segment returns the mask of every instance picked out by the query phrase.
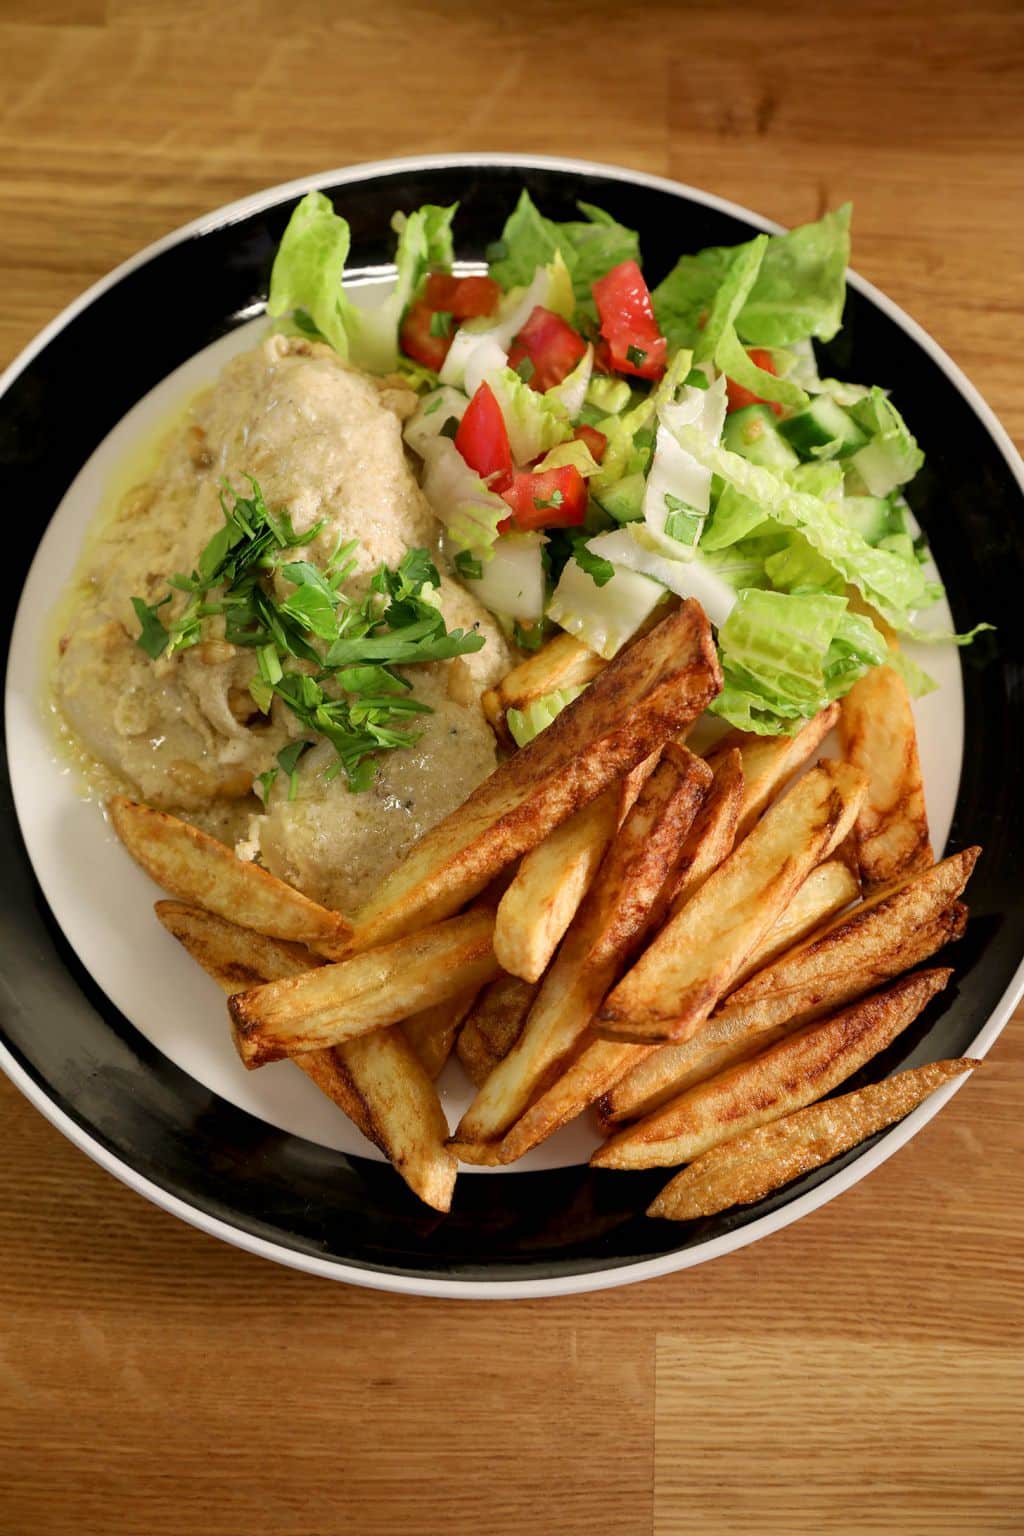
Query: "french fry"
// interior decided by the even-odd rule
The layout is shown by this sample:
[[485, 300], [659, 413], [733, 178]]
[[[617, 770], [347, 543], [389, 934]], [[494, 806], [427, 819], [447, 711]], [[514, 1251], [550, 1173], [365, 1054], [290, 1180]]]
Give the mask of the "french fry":
[[697, 892], [708, 877], [732, 851], [736, 836], [744, 786], [741, 752], [734, 749], [720, 755], [713, 768], [714, 777], [691, 833], [678, 871], [676, 887], [668, 914], [673, 919]]
[[744, 795], [737, 833], [737, 841], [745, 836], [782, 787], [811, 758], [838, 720], [839, 706], [832, 702], [810, 720], [792, 737], [781, 736], [769, 737], [734, 730], [721, 737], [707, 757], [711, 766], [716, 768], [722, 755], [734, 748], [740, 751], [744, 776]]
[[854, 829], [862, 877], [868, 891], [888, 884], [933, 862], [912, 706], [904, 681], [890, 666], [872, 667], [853, 687], [841, 703], [839, 730], [844, 757], [864, 769], [869, 785]]
[[831, 917], [849, 906], [860, 893], [857, 878], [845, 862], [834, 857], [812, 870], [782, 914], [735, 976], [733, 985], [737, 986], [813, 932]]
[[640, 1121], [613, 1136], [591, 1157], [592, 1166], [621, 1169], [672, 1166], [692, 1160], [716, 1145], [810, 1103], [832, 1091], [896, 1038], [947, 983], [952, 971], [938, 968], [901, 978], [888, 988], [787, 1036], [759, 1054], [686, 1091]]
[[536, 845], [556, 827], [689, 724], [721, 688], [721, 675], [709, 624], [700, 606], [690, 600], [615, 658], [576, 701], [526, 747], [496, 769], [454, 814], [430, 831], [385, 882], [359, 916], [352, 949], [365, 949], [407, 934], [456, 912], [501, 869]]
[[315, 1049], [333, 1046], [454, 998], [493, 979], [499, 972], [492, 945], [494, 913], [479, 908], [345, 961], [234, 995], [229, 1002], [237, 1049], [244, 1064], [250, 1068]]
[[524, 856], [516, 875], [502, 899], [496, 915], [494, 948], [499, 962], [508, 973], [531, 983], [540, 979], [590, 886], [619, 820], [620, 793], [617, 785], [583, 807]]
[[516, 976], [501, 975], [478, 996], [459, 1034], [456, 1049], [459, 1060], [474, 1085], [479, 1087], [517, 1041], [538, 990], [538, 984], [527, 982]]
[[648, 1043], [689, 1037], [701, 1026], [746, 959], [780, 916], [811, 869], [832, 852], [853, 824], [864, 789], [863, 774], [852, 766], [823, 759], [782, 801], [774, 805], [661, 932], [633, 968], [606, 999], [594, 1024], [597, 1033], [607, 1038]]
[[829, 1162], [904, 1117], [941, 1085], [981, 1065], [979, 1061], [966, 1058], [938, 1062], [911, 1069], [846, 1095], [820, 1102], [729, 1140], [704, 1153], [671, 1180], [647, 1209], [648, 1216], [681, 1221], [712, 1215], [739, 1204], [751, 1204], [798, 1177]]
[[[416, 1194], [436, 1210], [449, 1210], [458, 1163], [446, 1147], [448, 1128], [433, 1086], [396, 1027], [375, 1032], [371, 1051], [360, 1041], [333, 1049], [309, 1051], [294, 1062], [353, 1122], [386, 1155]], [[278, 980], [304, 972], [317, 962], [298, 948], [239, 927], [205, 911], [173, 901], [159, 901], [155, 908], [160, 921], [229, 995], [256, 982]]]
[[225, 845], [182, 820], [118, 795], [108, 802], [110, 820], [126, 849], [155, 882], [179, 899], [268, 936], [305, 945], [317, 953], [333, 959], [346, 951], [353, 931], [351, 925], [343, 915], [325, 909], [253, 863], [240, 860]]
[[825, 928], [737, 987], [729, 996], [729, 1007], [781, 992], [819, 983], [831, 974], [868, 968], [895, 945], [907, 942], [917, 928], [933, 920], [960, 896], [982, 851], [976, 845], [952, 855], [927, 870], [906, 877], [899, 885], [877, 894], [832, 921]]
[[508, 745], [512, 744], [505, 725], [508, 708], [523, 709], [532, 702], [555, 690], [586, 686], [608, 663], [579, 641], [564, 632], [549, 640], [536, 654], [529, 657], [509, 672], [496, 688], [485, 691], [482, 697], [483, 710], [491, 725]]
[[[590, 1038], [562, 1074], [530, 1105], [497, 1145], [497, 1162], [512, 1162], [574, 1118], [607, 1091], [638, 1062], [659, 1048]], [[685, 841], [676, 877], [672, 911], [678, 910], [732, 849], [743, 785], [740, 753], [736, 749], [722, 755], [704, 800]], [[667, 747], [665, 753], [679, 763], [673, 748]]]
[[424, 1010], [403, 1020], [399, 1027], [431, 1079], [435, 1080], [449, 1059], [462, 1025], [476, 998], [477, 988], [472, 988], [461, 995]]
[[955, 901], [944, 911], [900, 938], [898, 930], [882, 943], [869, 962], [861, 956], [848, 967], [841, 964], [841, 951], [834, 952], [836, 962], [792, 989], [774, 991], [742, 1004], [729, 1000], [690, 1041], [651, 1049], [611, 1086], [598, 1104], [599, 1119], [606, 1128], [642, 1117], [686, 1089], [749, 1057], [797, 1028], [864, 995], [929, 958], [964, 934], [968, 909]]
[[687, 835], [711, 779], [710, 769], [699, 759], [689, 754], [685, 770], [668, 760], [662, 762], [648, 780], [607, 853], [597, 878], [541, 987], [519, 1040], [486, 1080], [459, 1125], [455, 1140], [462, 1144], [496, 1141], [524, 1110], [532, 1097], [544, 1088], [575, 1049], [606, 990], [667, 904], [668, 890]]

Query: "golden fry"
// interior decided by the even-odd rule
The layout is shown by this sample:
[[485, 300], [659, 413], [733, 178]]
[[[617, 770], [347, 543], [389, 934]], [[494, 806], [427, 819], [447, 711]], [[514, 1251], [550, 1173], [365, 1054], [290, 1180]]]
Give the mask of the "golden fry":
[[901, 676], [889, 666], [872, 667], [841, 702], [839, 729], [844, 756], [865, 771], [869, 786], [854, 829], [862, 877], [868, 891], [886, 885], [931, 864], [933, 859], [926, 810], [924, 788], [911, 701]]
[[645, 636], [624, 649], [547, 729], [490, 775], [456, 812], [428, 833], [391, 875], [359, 916], [352, 949], [365, 949], [402, 936], [457, 911], [503, 868], [541, 842], [554, 828], [636, 766], [695, 717], [721, 689], [721, 676], [710, 628], [701, 607], [690, 600]]
[[[434, 1088], [397, 1028], [375, 1031], [372, 1051], [355, 1042], [337, 1048], [312, 1051], [295, 1058], [295, 1063], [353, 1122], [386, 1155], [416, 1194], [435, 1209], [449, 1209], [458, 1163], [446, 1146], [448, 1129]], [[228, 994], [262, 981], [278, 980], [301, 973], [317, 962], [296, 947], [241, 928], [207, 912], [172, 901], [160, 901], [155, 908], [162, 923]]]
[[467, 992], [426, 1009], [403, 1020], [399, 1027], [432, 1080], [436, 1079], [449, 1059], [464, 1020], [473, 1005], [478, 989], [472, 988]]
[[846, 764], [824, 760], [771, 809], [667, 925], [636, 964], [605, 1001], [594, 1027], [602, 1037], [646, 1043], [690, 1037], [708, 1016], [751, 951], [757, 947], [815, 864], [828, 857], [853, 824], [865, 786], [862, 773]]
[[509, 672], [496, 688], [485, 691], [482, 698], [484, 713], [492, 726], [508, 745], [512, 745], [505, 723], [508, 708], [523, 709], [532, 702], [555, 690], [588, 685], [608, 663], [568, 633], [560, 633], [547, 642], [537, 653], [529, 657]]
[[460, 1031], [456, 1048], [460, 1062], [473, 1083], [479, 1087], [517, 1041], [538, 990], [538, 984], [527, 982], [515, 976], [501, 975], [480, 994]]
[[572, 815], [525, 855], [497, 910], [494, 946], [498, 961], [508, 973], [532, 983], [541, 977], [588, 890], [619, 821], [620, 789], [616, 785]]
[[239, 1056], [252, 1069], [283, 1057], [338, 1044], [454, 998], [493, 979], [500, 971], [493, 953], [493, 911], [478, 908], [357, 957], [232, 996], [229, 1004]]
[[609, 1130], [619, 1123], [638, 1119], [690, 1087], [755, 1054], [797, 1028], [864, 995], [938, 953], [947, 944], [963, 936], [968, 911], [956, 901], [934, 919], [914, 928], [905, 936], [896, 928], [887, 948], [879, 948], [870, 961], [843, 966], [840, 950], [820, 977], [811, 977], [789, 990], [775, 990], [749, 1002], [734, 1002], [731, 997], [690, 1041], [651, 1049], [637, 1048], [645, 1053], [605, 1094], [598, 1107], [601, 1121]]
[[750, 955], [733, 980], [736, 986], [786, 952], [821, 926], [831, 917], [847, 908], [859, 894], [859, 886], [855, 875], [843, 860], [834, 857], [813, 869], [761, 943]]
[[617, 837], [612, 841], [598, 875], [539, 992], [520, 1038], [479, 1090], [457, 1129], [458, 1141], [465, 1143], [493, 1141], [503, 1134], [573, 1052], [604, 993], [667, 904], [667, 893], [689, 829], [712, 776], [706, 765], [691, 755], [684, 771], [668, 760], [662, 762], [645, 784]]
[[669, 912], [670, 918], [674, 918], [697, 892], [708, 877], [731, 853], [735, 842], [744, 786], [741, 752], [734, 749], [724, 753], [716, 760], [712, 783], [689, 836], [680, 865], [676, 886]]
[[331, 959], [346, 951], [353, 929], [345, 917], [322, 907], [254, 863], [239, 860], [228, 847], [182, 820], [120, 796], [113, 796], [108, 806], [111, 822], [127, 850], [156, 883], [181, 900], [214, 913], [242, 927], [288, 941], [300, 943]]
[[895, 1039], [947, 983], [952, 971], [936, 969], [901, 978], [885, 990], [793, 1033], [757, 1055], [694, 1087], [610, 1139], [592, 1156], [592, 1166], [620, 1169], [671, 1166], [688, 1161], [733, 1136], [772, 1121], [827, 1094]]
[[805, 1173], [822, 1166], [905, 1116], [941, 1085], [981, 1065], [980, 1061], [965, 1059], [943, 1061], [911, 1069], [841, 1097], [817, 1103], [723, 1143], [703, 1154], [670, 1181], [648, 1208], [647, 1215], [672, 1220], [690, 1220], [714, 1214], [738, 1204], [751, 1204]]
[[767, 807], [776, 797], [780, 790], [813, 755], [838, 719], [838, 705], [832, 702], [810, 720], [792, 737], [781, 736], [769, 737], [732, 730], [720, 739], [707, 758], [713, 767], [717, 767], [721, 756], [732, 749], [740, 750], [744, 777], [744, 795], [736, 839], [744, 838]]

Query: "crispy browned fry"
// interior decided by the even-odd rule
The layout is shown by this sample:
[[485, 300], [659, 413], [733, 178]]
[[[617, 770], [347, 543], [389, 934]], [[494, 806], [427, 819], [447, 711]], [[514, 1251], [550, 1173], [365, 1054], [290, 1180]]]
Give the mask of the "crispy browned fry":
[[702, 1155], [672, 1179], [648, 1208], [647, 1215], [672, 1220], [688, 1220], [714, 1214], [735, 1205], [753, 1203], [799, 1176], [821, 1166], [904, 1117], [942, 1084], [981, 1065], [979, 1061], [964, 1058], [937, 1062], [906, 1071], [846, 1095], [818, 1103], [720, 1144]]
[[478, 908], [346, 961], [235, 995], [229, 1001], [238, 1052], [246, 1066], [254, 1069], [271, 1061], [338, 1044], [485, 985], [499, 973], [492, 942], [494, 916], [491, 910]]
[[780, 990], [788, 991], [821, 981], [827, 975], [872, 967], [878, 958], [909, 939], [916, 928], [935, 919], [963, 891], [981, 851], [976, 845], [952, 855], [928, 870], [908, 876], [900, 884], [865, 901], [832, 921], [825, 929], [756, 974], [730, 994], [729, 1006], [754, 1000]]
[[720, 739], [708, 755], [712, 767], [716, 767], [722, 754], [733, 749], [740, 750], [744, 776], [744, 796], [736, 838], [744, 837], [782, 787], [813, 755], [838, 720], [838, 704], [831, 703], [791, 737], [769, 737], [732, 730]]
[[620, 789], [616, 785], [570, 817], [523, 857], [517, 873], [498, 907], [495, 929], [495, 952], [500, 964], [510, 974], [531, 982], [540, 979], [588, 890], [619, 820]]
[[811, 978], [791, 990], [774, 991], [746, 1003], [727, 1002], [690, 1041], [649, 1050], [606, 1093], [598, 1106], [599, 1118], [607, 1130], [616, 1124], [640, 1118], [686, 1089], [749, 1057], [802, 1025], [848, 1003], [937, 954], [947, 944], [963, 936], [968, 909], [956, 901], [934, 919], [914, 928], [904, 938], [895, 938], [888, 948], [880, 947], [869, 963], [830, 966], [820, 978]]
[[437, 1078], [450, 1056], [461, 1026], [474, 1002], [478, 989], [473, 988], [460, 995], [406, 1018], [400, 1025], [402, 1032], [432, 1080]]
[[859, 886], [855, 875], [844, 861], [837, 857], [829, 860], [813, 869], [761, 943], [748, 957], [734, 979], [735, 987], [783, 954], [824, 924], [828, 919], [849, 906], [859, 894]]
[[864, 788], [863, 775], [851, 765], [824, 760], [769, 811], [663, 930], [605, 1001], [594, 1024], [599, 1035], [646, 1043], [690, 1037], [704, 1022], [751, 951], [757, 947], [815, 864], [828, 857], [853, 823]]
[[737, 748], [724, 753], [715, 761], [713, 780], [688, 840], [679, 869], [675, 891], [669, 912], [670, 918], [674, 918], [697, 892], [708, 877], [733, 850], [743, 794], [743, 772], [741, 755]]
[[502, 1135], [574, 1051], [605, 991], [667, 905], [667, 896], [685, 840], [712, 775], [706, 765], [690, 754], [685, 771], [666, 759], [651, 775], [607, 853], [603, 865], [541, 988], [518, 1041], [481, 1087], [458, 1127], [457, 1140], [463, 1143], [494, 1141]]
[[841, 703], [839, 730], [844, 755], [867, 773], [868, 789], [854, 828], [863, 883], [869, 891], [888, 884], [933, 862], [912, 705], [903, 679], [889, 666], [875, 666], [858, 681]]
[[[590, 1038], [560, 1077], [535, 1100], [498, 1143], [498, 1161], [510, 1163], [554, 1133], [610, 1089], [635, 1064], [659, 1048]], [[742, 792], [742, 769], [739, 751], [734, 750], [722, 755], [700, 810], [686, 838], [675, 883], [676, 894], [670, 911], [678, 910], [731, 851]], [[671, 743], [665, 750], [671, 760], [680, 761]]]
[[485, 691], [482, 698], [484, 713], [491, 724], [508, 745], [512, 744], [506, 730], [505, 719], [509, 708], [522, 709], [545, 694], [564, 688], [586, 686], [607, 664], [603, 659], [569, 634], [560, 633], [507, 674], [496, 688]]
[[459, 1059], [474, 1085], [479, 1087], [498, 1063], [506, 1056], [518, 1038], [538, 991], [538, 983], [529, 983], [516, 976], [502, 975], [483, 990], [473, 1006], [460, 1032], [456, 1048]]
[[791, 1034], [759, 1054], [684, 1092], [634, 1125], [615, 1134], [591, 1159], [594, 1166], [619, 1169], [670, 1166], [689, 1161], [733, 1136], [774, 1120], [829, 1093], [895, 1039], [946, 984], [953, 971], [936, 969], [901, 978], [887, 989]]
[[540, 842], [546, 835], [690, 723], [721, 688], [721, 675], [708, 621], [699, 605], [690, 600], [644, 637], [627, 647], [547, 729], [490, 775], [456, 812], [428, 833], [391, 875], [359, 916], [352, 947], [363, 949], [409, 933], [458, 910], [502, 868]]
[[156, 883], [179, 899], [225, 918], [239, 926], [288, 941], [300, 943], [329, 958], [344, 953], [352, 934], [351, 924], [340, 914], [326, 910], [255, 864], [239, 860], [228, 847], [182, 820], [120, 796], [113, 796], [108, 806], [111, 822], [128, 851]]
[[[361, 1042], [306, 1053], [294, 1062], [354, 1123], [386, 1155], [416, 1194], [435, 1209], [448, 1210], [458, 1165], [446, 1145], [448, 1130], [435, 1090], [396, 1026], [373, 1034], [374, 1049], [360, 1049]], [[228, 994], [262, 981], [277, 980], [303, 972], [319, 962], [297, 947], [241, 928], [205, 911], [173, 901], [160, 901], [155, 908], [162, 923]]]

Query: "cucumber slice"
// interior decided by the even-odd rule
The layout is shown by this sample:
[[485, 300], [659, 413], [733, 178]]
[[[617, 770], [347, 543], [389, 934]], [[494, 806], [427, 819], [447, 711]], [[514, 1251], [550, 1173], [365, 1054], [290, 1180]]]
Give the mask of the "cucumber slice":
[[762, 467], [775, 470], [795, 467], [800, 461], [795, 451], [779, 433], [774, 413], [768, 405], [754, 404], [732, 412], [726, 418], [722, 436], [723, 446]]
[[603, 509], [619, 523], [627, 523], [641, 519], [644, 514], [644, 499], [647, 481], [642, 473], [637, 472], [627, 475], [603, 492], [596, 498]]
[[867, 441], [867, 435], [846, 410], [827, 395], [822, 394], [816, 397], [807, 408], [778, 424], [778, 431], [804, 457], [811, 457], [812, 450], [837, 441], [840, 445], [836, 456], [842, 457], [854, 452]]
[[845, 496], [839, 504], [844, 520], [854, 528], [872, 546], [900, 529], [894, 529], [890, 504], [888, 499], [868, 496]]

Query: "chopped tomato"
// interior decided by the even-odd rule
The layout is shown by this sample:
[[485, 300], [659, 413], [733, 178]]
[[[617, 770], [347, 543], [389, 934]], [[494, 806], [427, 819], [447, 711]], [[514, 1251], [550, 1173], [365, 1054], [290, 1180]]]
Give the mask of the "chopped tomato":
[[[727, 377], [728, 410], [732, 412], [754, 404], [768, 404], [776, 416], [782, 416], [783, 406], [777, 402], [767, 402], [752, 391]], [[748, 355], [753, 363], [764, 371], [774, 375], [776, 371], [771, 354], [767, 349], [754, 348], [748, 350]]]
[[478, 387], [468, 405], [460, 423], [454, 441], [465, 462], [499, 494], [511, 484], [513, 464], [508, 433], [501, 409], [489, 385], [484, 381]]
[[510, 526], [523, 530], [551, 527], [579, 526], [584, 522], [587, 503], [587, 485], [576, 468], [570, 465], [538, 472], [518, 472], [514, 474], [511, 486], [502, 493], [513, 511], [514, 517], [501, 523], [501, 532]]
[[607, 436], [596, 428], [585, 424], [581, 424], [575, 428], [574, 437], [585, 444], [596, 462], [601, 463], [607, 447]]
[[509, 366], [515, 369], [526, 360], [533, 366], [527, 381], [535, 390], [544, 391], [560, 383], [574, 369], [586, 352], [586, 344], [581, 336], [560, 316], [538, 305], [532, 311], [525, 324], [513, 341], [508, 358]]
[[439, 328], [434, 320], [434, 312], [425, 300], [417, 300], [408, 309], [402, 322], [400, 333], [400, 344], [403, 351], [415, 361], [435, 371], [439, 371], [444, 362], [451, 344], [451, 334], [438, 333]]
[[501, 289], [497, 282], [489, 277], [477, 276], [458, 278], [446, 273], [431, 273], [426, 280], [425, 301], [432, 310], [450, 313], [456, 321], [490, 315], [496, 308], [501, 295]]
[[591, 286], [598, 309], [601, 334], [608, 343], [612, 365], [616, 371], [652, 380], [660, 377], [665, 368], [667, 344], [659, 329], [649, 291], [637, 263], [632, 259], [621, 263]]

